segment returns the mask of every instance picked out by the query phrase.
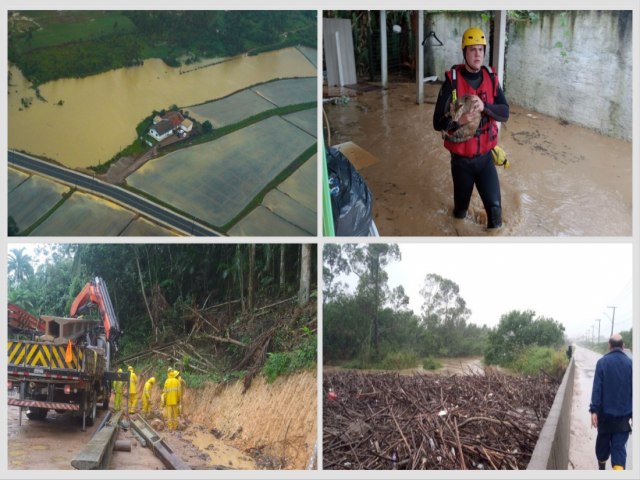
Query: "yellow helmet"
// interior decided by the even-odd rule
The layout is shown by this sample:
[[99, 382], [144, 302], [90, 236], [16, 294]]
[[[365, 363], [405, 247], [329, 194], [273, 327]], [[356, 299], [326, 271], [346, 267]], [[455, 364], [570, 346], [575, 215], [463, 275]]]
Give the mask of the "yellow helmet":
[[462, 49], [468, 46], [475, 45], [480, 45], [487, 46], [486, 38], [483, 31], [480, 28], [474, 27], [469, 28], [463, 33], [461, 45]]
[[171, 373], [169, 372], [173, 371], [173, 369], [170, 365], [167, 370], [167, 373]]
[[155, 377], [151, 377], [148, 381], [152, 384], [155, 383], [156, 380]]
[[123, 373], [122, 368], [118, 368], [117, 373]]
[[133, 372], [133, 370], [134, 370], [132, 366], [128, 366], [128, 371]]

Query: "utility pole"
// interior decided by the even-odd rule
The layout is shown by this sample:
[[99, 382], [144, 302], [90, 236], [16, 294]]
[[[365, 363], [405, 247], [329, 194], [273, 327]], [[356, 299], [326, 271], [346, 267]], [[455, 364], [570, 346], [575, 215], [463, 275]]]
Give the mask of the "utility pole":
[[595, 325], [592, 325], [592, 344], [594, 343], [595, 339]]
[[616, 306], [609, 306], [606, 308], [611, 308], [613, 309], [613, 313], [611, 321], [611, 333], [610, 337], [613, 336], [614, 330], [614, 323]]
[[600, 342], [600, 325], [601, 319], [596, 319], [596, 320], [598, 323], [598, 345]]

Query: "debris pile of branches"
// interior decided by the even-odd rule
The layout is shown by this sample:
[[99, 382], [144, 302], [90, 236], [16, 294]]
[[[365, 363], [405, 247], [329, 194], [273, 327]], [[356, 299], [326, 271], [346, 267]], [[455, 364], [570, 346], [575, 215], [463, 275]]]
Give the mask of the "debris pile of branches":
[[395, 373], [365, 374], [353, 372], [325, 373], [323, 382], [324, 396], [323, 465], [325, 469], [425, 469], [436, 470], [489, 469], [526, 469], [545, 419], [552, 404], [560, 382], [548, 376], [515, 377], [488, 370], [484, 373], [447, 376], [421, 375], [404, 376]]

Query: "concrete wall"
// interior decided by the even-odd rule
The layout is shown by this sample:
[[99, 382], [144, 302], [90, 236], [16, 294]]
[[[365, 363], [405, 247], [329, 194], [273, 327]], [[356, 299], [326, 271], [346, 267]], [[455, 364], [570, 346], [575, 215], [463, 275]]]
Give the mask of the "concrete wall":
[[[632, 133], [632, 11], [546, 11], [540, 12], [537, 20], [530, 22], [508, 21], [504, 90], [510, 103], [514, 103], [550, 116], [593, 129], [606, 135], [631, 141]], [[437, 75], [442, 81], [444, 71], [453, 64], [461, 62], [460, 39], [462, 32], [469, 26], [479, 25], [489, 36], [489, 26], [476, 12], [462, 13], [429, 13], [425, 31], [433, 30], [445, 45], [441, 47], [430, 47], [426, 57], [428, 75]]]
[[557, 393], [550, 411], [540, 434], [527, 469], [532, 470], [567, 470], [568, 462], [570, 439], [571, 412], [575, 370], [574, 358], [572, 357]]
[[[489, 22], [483, 22], [482, 17], [478, 12], [426, 13], [425, 20], [425, 35], [432, 30], [444, 46], [433, 46], [438, 43], [431, 37], [425, 45], [425, 76], [437, 75], [440, 81], [444, 81], [444, 72], [455, 64], [460, 64], [464, 62], [461, 47], [462, 34], [468, 27], [478, 27], [482, 29], [488, 40], [490, 28]], [[485, 59], [485, 64], [489, 65], [490, 48], [488, 44]]]

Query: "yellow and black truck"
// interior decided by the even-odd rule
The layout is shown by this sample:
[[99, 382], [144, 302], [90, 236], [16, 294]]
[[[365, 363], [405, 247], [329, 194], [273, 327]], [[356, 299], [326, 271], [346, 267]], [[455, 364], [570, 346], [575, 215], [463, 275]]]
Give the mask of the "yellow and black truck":
[[[128, 381], [129, 373], [121, 374], [110, 371], [112, 355], [117, 351], [116, 340], [120, 333], [119, 325], [104, 282], [101, 278], [97, 277], [85, 285], [74, 301], [70, 313], [71, 317], [40, 316], [38, 320], [38, 330], [31, 340], [24, 340], [17, 336], [8, 340], [8, 386], [11, 391], [17, 390], [17, 395], [8, 397], [8, 404], [27, 411], [27, 417], [31, 420], [44, 420], [51, 409], [59, 413], [71, 411], [81, 418], [83, 430], [95, 422], [98, 405], [105, 409], [109, 408], [112, 380]], [[94, 308], [98, 310], [98, 319], [85, 319], [85, 313], [90, 316]]]
[[[21, 340], [8, 340], [8, 379], [10, 388], [17, 387], [18, 397], [8, 397], [8, 404], [27, 410], [27, 417], [32, 420], [44, 420], [49, 410], [54, 410], [59, 413], [70, 411], [74, 412], [83, 419], [83, 430], [94, 423], [99, 402], [104, 409], [109, 407], [110, 387], [106, 351], [103, 340], [98, 336], [95, 346], [91, 344], [89, 333], [97, 322], [71, 318], [42, 316], [48, 331], [33, 341]], [[86, 330], [87, 334], [76, 340], [60, 335], [54, 337], [49, 333], [57, 330], [66, 334], [65, 330]]]

